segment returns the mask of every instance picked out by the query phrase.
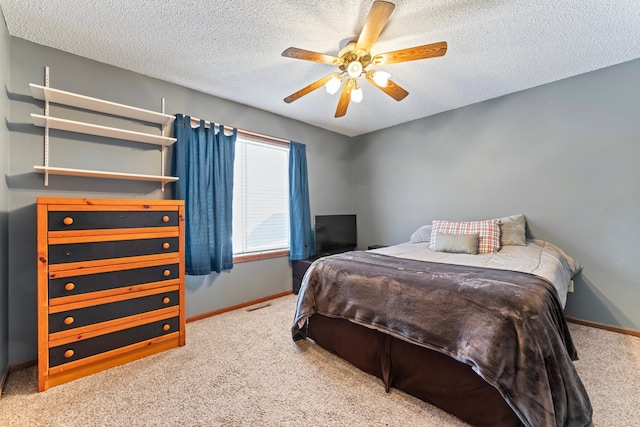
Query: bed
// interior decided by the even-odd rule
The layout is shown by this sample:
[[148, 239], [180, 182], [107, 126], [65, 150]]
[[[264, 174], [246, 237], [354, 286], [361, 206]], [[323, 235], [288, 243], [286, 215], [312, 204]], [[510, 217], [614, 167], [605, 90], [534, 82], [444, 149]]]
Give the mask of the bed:
[[581, 269], [580, 265], [559, 248], [548, 242], [524, 239], [524, 225], [515, 244], [510, 244], [509, 217], [494, 221], [493, 226], [506, 227], [497, 234], [499, 248], [481, 253], [466, 253], [460, 239], [475, 238], [476, 248], [482, 245], [483, 230], [454, 228], [454, 233], [442, 233], [437, 221], [415, 231], [409, 242], [369, 251], [356, 251], [320, 258], [313, 263], [305, 275], [299, 292], [292, 330], [293, 340], [310, 338], [317, 344], [345, 359], [360, 369], [382, 379], [386, 391], [394, 387], [435, 405], [475, 426], [592, 426], [592, 410], [589, 398], [573, 364], [578, 357], [563, 312], [568, 287], [572, 277]]

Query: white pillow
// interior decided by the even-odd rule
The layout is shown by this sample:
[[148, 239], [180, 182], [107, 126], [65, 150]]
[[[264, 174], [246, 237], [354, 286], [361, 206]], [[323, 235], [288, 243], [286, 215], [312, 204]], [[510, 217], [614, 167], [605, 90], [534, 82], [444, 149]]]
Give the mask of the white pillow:
[[430, 242], [432, 227], [431, 223], [428, 225], [424, 225], [419, 228], [411, 235], [410, 240], [411, 243], [415, 243]]

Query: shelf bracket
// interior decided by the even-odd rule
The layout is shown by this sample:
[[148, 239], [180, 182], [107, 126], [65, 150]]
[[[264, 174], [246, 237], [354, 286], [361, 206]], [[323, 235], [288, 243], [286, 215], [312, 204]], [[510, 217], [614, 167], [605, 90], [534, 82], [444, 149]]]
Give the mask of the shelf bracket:
[[[45, 168], [49, 167], [49, 127], [48, 120], [45, 127], [44, 144], [44, 164]], [[49, 68], [47, 65], [45, 68], [45, 86], [49, 88]], [[45, 97], [45, 116], [48, 117], [49, 115], [49, 102], [48, 97]], [[45, 169], [44, 180], [44, 185], [48, 186], [49, 175], [48, 171], [49, 170]]]
[[[166, 146], [162, 146], [161, 149], [161, 176], [165, 176], [165, 162]], [[162, 123], [161, 128], [161, 135], [163, 136], [167, 136], [167, 132], [166, 125]], [[161, 113], [164, 114], [165, 110], [165, 99], [163, 96], [161, 99]], [[161, 191], [164, 192], [164, 188], [166, 183], [164, 180], [161, 185]]]

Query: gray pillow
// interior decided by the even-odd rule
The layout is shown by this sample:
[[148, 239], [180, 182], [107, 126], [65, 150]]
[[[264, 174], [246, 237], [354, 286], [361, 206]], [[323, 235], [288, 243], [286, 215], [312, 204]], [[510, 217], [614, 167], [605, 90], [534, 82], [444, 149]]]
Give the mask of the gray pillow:
[[479, 233], [469, 234], [453, 234], [437, 233], [435, 245], [433, 250], [435, 251], [453, 253], [463, 253], [476, 255], [478, 252]]
[[432, 225], [428, 224], [423, 226], [419, 228], [412, 234], [410, 238], [410, 242], [413, 243], [430, 242], [431, 233], [432, 229]]
[[500, 226], [501, 236], [500, 240], [501, 246], [510, 245], [526, 245], [525, 229], [526, 227], [526, 220], [523, 214], [500, 218]]

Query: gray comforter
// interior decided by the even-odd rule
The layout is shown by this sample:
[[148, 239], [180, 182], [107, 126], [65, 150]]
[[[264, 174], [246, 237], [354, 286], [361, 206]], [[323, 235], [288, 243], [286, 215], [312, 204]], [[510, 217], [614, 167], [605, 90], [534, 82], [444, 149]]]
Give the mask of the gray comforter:
[[305, 338], [305, 322], [314, 312], [329, 317], [346, 319], [361, 325], [374, 328], [403, 340], [441, 352], [471, 366], [474, 371], [498, 390], [525, 426], [592, 426], [592, 409], [588, 396], [572, 362], [577, 356], [555, 288], [544, 279], [525, 273], [459, 265], [451, 265], [404, 259], [366, 252], [351, 252], [318, 259], [308, 270], [300, 289], [292, 332], [294, 339]]

